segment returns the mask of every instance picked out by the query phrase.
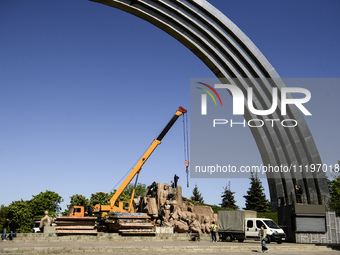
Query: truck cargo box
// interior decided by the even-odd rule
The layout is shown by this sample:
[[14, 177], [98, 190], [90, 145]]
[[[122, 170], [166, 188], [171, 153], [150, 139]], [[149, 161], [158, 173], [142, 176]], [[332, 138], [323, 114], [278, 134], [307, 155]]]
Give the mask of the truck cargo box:
[[218, 231], [221, 232], [225, 232], [244, 233], [245, 231], [245, 218], [255, 218], [257, 217], [257, 213], [258, 212], [254, 211], [244, 210], [246, 211], [219, 211], [218, 214]]

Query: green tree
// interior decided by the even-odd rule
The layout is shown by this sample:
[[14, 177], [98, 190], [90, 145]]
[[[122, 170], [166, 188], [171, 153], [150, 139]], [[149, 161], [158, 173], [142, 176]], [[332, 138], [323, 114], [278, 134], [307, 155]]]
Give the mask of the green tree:
[[195, 183], [195, 188], [193, 190], [193, 195], [189, 198], [193, 201], [196, 201], [202, 203], [204, 203], [203, 197], [202, 196], [198, 189], [197, 185]]
[[231, 182], [229, 181], [227, 186], [225, 187], [223, 192], [222, 193], [222, 200], [221, 207], [223, 207], [235, 210], [239, 209], [239, 208], [236, 204], [235, 198], [234, 196], [235, 192], [232, 192], [231, 189]]
[[90, 205], [90, 203], [89, 199], [88, 199], [84, 196], [79, 194], [75, 194], [70, 197], [70, 205], [73, 206], [75, 205], [80, 206], [86, 206]]
[[243, 209], [249, 210], [253, 210], [259, 212], [265, 212], [268, 210], [268, 206], [269, 202], [266, 198], [262, 184], [262, 183], [258, 177], [257, 174], [251, 173], [250, 182], [251, 186], [247, 192], [247, 195], [242, 196], [246, 199], [246, 204], [245, 202], [246, 207]]
[[[131, 198], [132, 192], [134, 188], [134, 184], [129, 184], [125, 189], [117, 200], [115, 204], [117, 207], [119, 201], [129, 201]], [[137, 197], [146, 192], [147, 190], [146, 185], [144, 184], [139, 183], [136, 185], [135, 194], [134, 196]], [[114, 194], [116, 191], [117, 190], [114, 190]]]
[[8, 210], [10, 209], [6, 206], [4, 206], [3, 203], [0, 207], [0, 227], [2, 223], [3, 224], [6, 219], [8, 215]]
[[32, 226], [34, 221], [33, 207], [32, 206], [30, 202], [31, 201], [27, 201], [19, 200], [21, 201], [16, 201], [11, 203], [8, 207], [7, 216], [6, 218], [13, 219], [17, 221], [19, 225], [18, 232], [23, 233], [29, 233], [33, 232]]
[[112, 198], [113, 194], [114, 193], [96, 192], [98, 193], [91, 194], [90, 203], [91, 206], [95, 206], [96, 204], [107, 205], [109, 204], [109, 200]]
[[33, 231], [32, 227], [35, 220], [39, 220], [46, 215], [43, 213], [47, 210], [51, 217], [56, 217], [59, 213], [61, 209], [60, 204], [63, 200], [58, 194], [52, 191], [47, 191], [39, 193], [39, 194], [31, 197], [34, 197], [28, 201], [21, 200], [12, 202], [8, 207], [2, 205], [0, 208], [0, 218], [3, 219], [8, 218], [17, 220], [19, 225], [18, 232], [25, 233], [29, 233]]
[[46, 190], [45, 192], [42, 192], [37, 195], [33, 196], [33, 198], [29, 201], [31, 208], [32, 206], [33, 217], [39, 219], [40, 219], [45, 216], [44, 212], [48, 210], [50, 218], [51, 217], [57, 217], [61, 210], [60, 203], [64, 201], [63, 200], [61, 196], [60, 196], [56, 193], [55, 192]]
[[66, 216], [70, 210], [72, 206], [86, 206], [90, 205], [90, 201], [84, 196], [79, 194], [75, 194], [70, 197], [70, 204], [68, 204], [66, 209], [65, 210], [62, 214], [64, 216]]
[[[340, 214], [340, 175], [336, 176], [333, 176], [333, 180], [329, 181], [330, 199], [329, 204], [328, 204], [330, 209], [336, 212], [337, 216], [339, 216]], [[334, 172], [339, 172], [339, 166], [337, 169], [333, 169]], [[340, 165], [340, 161], [338, 161], [338, 166]]]
[[[145, 184], [137, 183], [135, 190], [135, 197], [137, 197], [147, 192], [147, 186]], [[129, 184], [123, 192], [125, 194], [129, 195], [131, 197], [133, 189], [134, 189], [134, 184]]]

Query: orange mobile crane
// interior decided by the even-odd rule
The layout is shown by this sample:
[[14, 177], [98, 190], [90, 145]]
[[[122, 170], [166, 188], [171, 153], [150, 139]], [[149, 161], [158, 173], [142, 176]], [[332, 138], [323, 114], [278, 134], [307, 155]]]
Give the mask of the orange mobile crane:
[[[109, 201], [109, 205], [102, 205], [98, 204], [94, 206], [93, 210], [80, 206], [76, 206], [72, 207], [67, 217], [58, 217], [56, 221], [57, 225], [56, 230], [60, 233], [92, 233], [94, 229], [93, 226], [93, 220], [96, 220], [96, 227], [98, 231], [113, 232], [118, 232], [121, 234], [155, 234], [154, 226], [150, 221], [150, 217], [144, 213], [136, 213], [133, 206], [133, 200], [138, 177], [142, 167], [147, 160], [176, 121], [181, 115], [188, 111], [180, 106], [175, 114], [156, 139], [155, 139], [147, 150], [134, 167], [130, 173]], [[130, 201], [120, 201], [118, 206], [115, 205], [117, 200], [125, 189], [130, 183], [134, 177], [137, 177]], [[93, 212], [96, 217], [91, 217]], [[85, 217], [86, 212], [89, 217]], [[88, 225], [88, 229], [84, 226]], [[89, 224], [85, 222], [90, 222]]]

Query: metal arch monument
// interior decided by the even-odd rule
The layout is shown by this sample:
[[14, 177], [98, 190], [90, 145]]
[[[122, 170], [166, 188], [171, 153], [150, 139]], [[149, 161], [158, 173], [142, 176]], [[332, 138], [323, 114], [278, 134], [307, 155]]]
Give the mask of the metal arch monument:
[[[256, 46], [240, 29], [221, 12], [205, 0], [90, 0], [117, 8], [146, 20], [163, 30], [183, 44], [205, 63], [220, 80], [236, 78], [240, 81], [238, 85], [242, 91], [246, 91], [247, 87], [252, 86], [256, 96], [255, 105], [260, 109], [270, 109], [272, 87], [276, 87], [279, 91], [285, 86], [277, 72]], [[261, 155], [264, 165], [281, 166], [321, 164], [321, 159], [312, 136], [301, 112], [297, 108], [291, 107], [287, 112], [288, 118], [298, 120], [299, 124], [295, 129], [285, 128], [279, 125], [270, 131], [265, 125], [260, 129], [251, 129]], [[308, 171], [292, 173], [267, 173], [268, 181], [273, 210], [278, 208], [278, 200], [289, 201], [295, 200], [295, 185], [301, 185], [306, 199], [304, 204], [324, 204], [329, 196], [329, 190], [327, 184], [326, 176], [323, 172], [319, 173], [312, 173]], [[244, 117], [247, 121], [251, 119], [258, 119], [259, 117], [250, 112], [246, 106]], [[282, 119], [280, 105], [272, 115], [274, 119]]]

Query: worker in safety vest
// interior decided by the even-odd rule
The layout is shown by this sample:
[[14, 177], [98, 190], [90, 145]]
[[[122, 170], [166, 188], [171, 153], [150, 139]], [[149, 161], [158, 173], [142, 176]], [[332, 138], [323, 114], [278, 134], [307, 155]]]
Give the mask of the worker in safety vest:
[[215, 221], [212, 221], [212, 223], [210, 227], [212, 239], [212, 242], [217, 242], [216, 234], [217, 230], [217, 224], [216, 226]]

